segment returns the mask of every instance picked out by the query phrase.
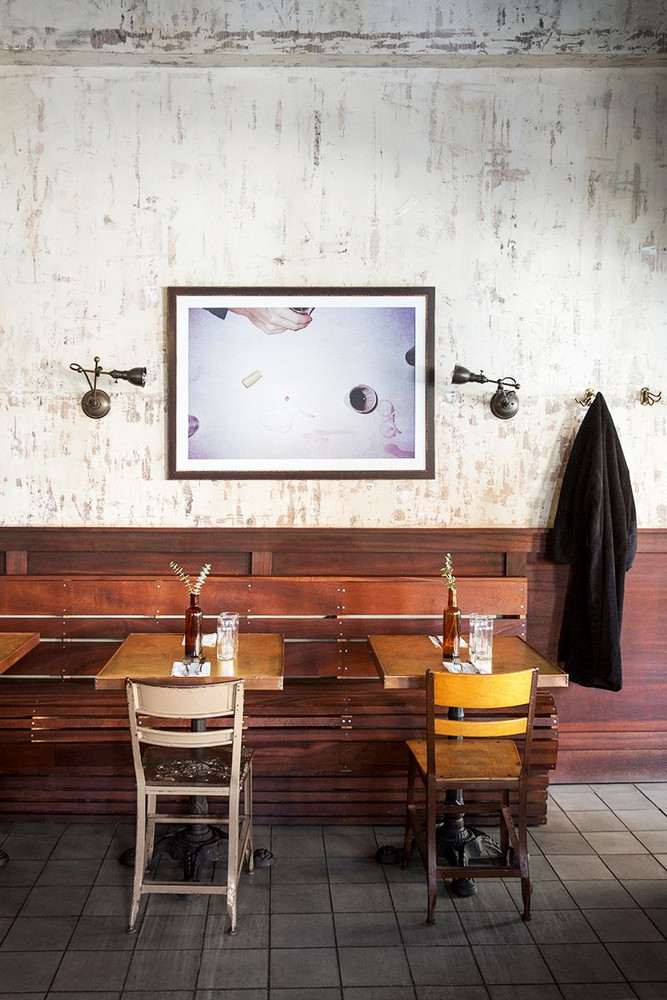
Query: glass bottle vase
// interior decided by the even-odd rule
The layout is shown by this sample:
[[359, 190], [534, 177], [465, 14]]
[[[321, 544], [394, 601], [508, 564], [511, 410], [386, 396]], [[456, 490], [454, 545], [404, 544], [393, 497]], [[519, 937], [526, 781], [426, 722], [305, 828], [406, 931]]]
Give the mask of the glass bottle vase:
[[185, 644], [184, 653], [186, 659], [200, 659], [202, 652], [203, 612], [198, 601], [198, 594], [190, 593], [190, 604], [185, 613]]
[[443, 614], [443, 659], [454, 662], [460, 662], [461, 615], [460, 610], [457, 605], [457, 596], [455, 588], [449, 588], [448, 595], [448, 603]]

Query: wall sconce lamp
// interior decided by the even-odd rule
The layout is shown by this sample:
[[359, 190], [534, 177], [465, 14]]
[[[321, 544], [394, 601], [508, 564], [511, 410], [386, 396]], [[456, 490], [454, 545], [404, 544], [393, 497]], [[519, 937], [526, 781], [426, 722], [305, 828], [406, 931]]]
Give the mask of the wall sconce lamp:
[[[97, 387], [97, 381], [100, 375], [107, 375], [115, 381], [124, 380], [136, 386], [144, 387], [146, 380], [146, 367], [138, 367], [123, 371], [116, 370], [104, 371], [99, 363], [99, 357], [94, 357], [95, 368], [89, 371], [74, 363], [70, 364], [71, 369], [79, 373], [83, 373], [90, 388], [82, 397], [81, 404], [84, 413], [90, 418], [97, 419], [104, 417], [109, 411], [111, 403], [109, 395]], [[89, 379], [89, 374], [94, 374], [93, 382]]]
[[471, 382], [481, 383], [496, 382], [497, 388], [490, 401], [490, 409], [494, 416], [500, 419], [509, 419], [515, 416], [519, 407], [519, 401], [516, 391], [521, 387], [513, 377], [505, 377], [501, 379], [489, 379], [481, 372], [477, 374], [471, 372], [463, 366], [456, 364], [453, 371], [451, 380], [453, 384], [465, 384]]

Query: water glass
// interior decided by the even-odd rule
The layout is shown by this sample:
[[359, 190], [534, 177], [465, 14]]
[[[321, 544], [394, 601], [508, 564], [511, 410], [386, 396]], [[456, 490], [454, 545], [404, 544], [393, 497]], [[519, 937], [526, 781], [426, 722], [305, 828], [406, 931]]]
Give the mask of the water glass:
[[480, 672], [491, 672], [493, 641], [493, 628], [494, 616], [474, 613], [469, 615], [469, 659]]
[[218, 660], [227, 661], [235, 659], [238, 651], [238, 643], [239, 617], [237, 613], [223, 612], [218, 616], [217, 623], [216, 648], [216, 656]]

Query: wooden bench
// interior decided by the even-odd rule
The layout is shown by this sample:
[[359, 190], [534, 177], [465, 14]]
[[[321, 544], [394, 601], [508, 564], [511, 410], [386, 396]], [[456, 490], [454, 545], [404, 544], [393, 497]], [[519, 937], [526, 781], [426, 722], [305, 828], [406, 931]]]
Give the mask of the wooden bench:
[[[405, 740], [422, 733], [425, 713], [422, 691], [383, 691], [365, 639], [372, 633], [440, 634], [446, 588], [437, 571], [442, 561], [431, 554], [431, 573], [391, 575], [385, 551], [380, 564], [366, 552], [362, 561], [372, 571], [367, 575], [271, 575], [272, 564], [314, 566], [315, 559], [255, 559], [237, 567], [246, 571], [209, 576], [201, 594], [206, 631], [215, 631], [215, 616], [223, 609], [240, 613], [242, 630], [285, 634], [286, 678], [284, 692], [247, 691], [248, 739], [256, 749], [255, 801], [257, 818], [263, 822], [394, 823], [402, 820], [405, 789]], [[94, 677], [129, 632], [182, 630], [187, 592], [171, 574], [96, 574], [89, 571], [64, 575], [28, 572], [0, 575], [0, 629], [41, 632], [41, 644], [0, 679], [0, 768], [5, 776], [0, 793], [0, 814], [127, 815], [134, 809], [133, 776], [123, 694], [94, 691]], [[459, 603], [463, 609], [495, 613], [497, 632], [525, 636], [528, 602], [526, 576], [468, 575], [459, 577]], [[540, 691], [538, 711], [539, 736], [529, 801], [533, 823], [545, 819], [548, 776], [557, 758], [557, 724], [552, 692]], [[197, 553], [177, 558], [196, 573], [204, 559]], [[128, 566], [150, 564], [154, 557], [149, 545]], [[14, 569], [38, 569], [36, 563], [14, 561]], [[402, 569], [406, 559], [392, 559]]]

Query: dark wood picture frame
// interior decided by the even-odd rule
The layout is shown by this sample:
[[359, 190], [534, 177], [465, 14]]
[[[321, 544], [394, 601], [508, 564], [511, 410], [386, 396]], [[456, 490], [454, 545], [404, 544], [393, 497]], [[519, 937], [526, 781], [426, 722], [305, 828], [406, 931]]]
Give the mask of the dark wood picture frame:
[[170, 479], [287, 479], [434, 478], [434, 288], [335, 288], [169, 287], [168, 292], [168, 474]]

